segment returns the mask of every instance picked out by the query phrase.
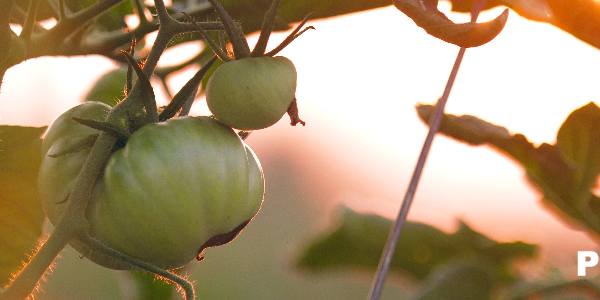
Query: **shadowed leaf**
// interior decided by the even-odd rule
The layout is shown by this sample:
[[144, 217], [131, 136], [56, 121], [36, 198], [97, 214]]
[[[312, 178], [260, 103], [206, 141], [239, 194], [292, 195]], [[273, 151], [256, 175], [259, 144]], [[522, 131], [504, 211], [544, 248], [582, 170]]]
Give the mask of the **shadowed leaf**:
[[0, 287], [8, 284], [11, 274], [17, 271], [22, 267], [22, 263], [29, 260], [27, 255], [33, 254], [42, 233], [42, 224], [45, 217], [38, 194], [37, 178], [41, 159], [41, 142], [40, 137], [46, 128], [21, 127], [17, 126], [0, 126]]
[[124, 91], [125, 87], [127, 70], [120, 68], [108, 72], [98, 79], [92, 88], [87, 94], [84, 101], [92, 101], [101, 102], [113, 106], [117, 104], [119, 100], [125, 98]]
[[503, 29], [508, 17], [508, 10], [504, 10], [502, 14], [492, 21], [481, 23], [470, 22], [470, 23], [455, 24], [437, 9], [437, 0], [425, 2], [427, 6], [420, 0], [392, 0], [395, 6], [414, 21], [416, 25], [422, 28], [429, 34], [446, 42], [467, 48], [480, 46], [487, 43], [496, 37]]
[[[407, 222], [404, 228], [394, 257], [391, 264], [391, 270], [410, 275], [418, 279], [426, 279], [436, 267], [458, 258], [471, 257], [475, 256], [483, 260], [491, 262], [494, 266], [494, 272], [499, 278], [509, 280], [513, 278], [507, 267], [512, 259], [523, 255], [532, 256], [538, 247], [520, 242], [512, 243], [498, 243], [473, 230], [461, 221], [459, 230], [453, 234], [448, 234], [429, 225], [415, 222]], [[373, 271], [377, 268], [382, 251], [392, 224], [391, 220], [375, 215], [368, 215], [360, 214], [349, 209], [344, 209], [342, 223], [330, 233], [312, 244], [304, 251], [298, 262], [298, 267], [315, 272], [331, 269], [352, 269]]]
[[492, 287], [495, 281], [494, 267], [480, 261], [453, 261], [435, 269], [420, 287], [414, 300], [477, 300], [490, 299]]
[[[600, 172], [600, 109], [595, 103], [590, 103], [571, 113], [558, 132], [556, 146], [544, 143], [537, 147], [530, 142], [521, 134], [510, 135], [506, 129], [471, 116], [461, 116], [445, 115], [439, 132], [459, 140], [474, 145], [489, 144], [514, 159], [522, 165], [526, 171], [528, 179], [544, 194], [544, 203], [567, 222], [579, 229], [593, 230], [600, 235], [600, 199], [590, 191], [594, 186]], [[416, 110], [422, 120], [428, 120], [433, 110], [433, 106], [419, 105]]]

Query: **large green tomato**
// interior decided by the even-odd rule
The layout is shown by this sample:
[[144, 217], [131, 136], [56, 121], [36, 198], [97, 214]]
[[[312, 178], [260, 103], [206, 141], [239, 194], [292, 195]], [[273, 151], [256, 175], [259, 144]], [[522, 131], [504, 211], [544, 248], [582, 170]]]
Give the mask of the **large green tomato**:
[[209, 79], [206, 89], [206, 98], [209, 109], [218, 120], [231, 127], [244, 130], [254, 130], [268, 127], [278, 122], [287, 111], [295, 96], [297, 76], [296, 70], [292, 62], [284, 57], [268, 57], [251, 57], [227, 62], [219, 67]]
[[[264, 179], [259, 161], [252, 151], [232, 129], [211, 118], [180, 117], [162, 123], [146, 125], [134, 133], [123, 148], [113, 153], [95, 186], [92, 199], [86, 211], [86, 218], [90, 224], [90, 234], [105, 245], [135, 258], [165, 269], [178, 268], [188, 263], [207, 247], [222, 245], [232, 240], [258, 212], [262, 203], [264, 191]], [[90, 102], [72, 108], [55, 120], [48, 130], [42, 147], [44, 155], [39, 177], [41, 196], [46, 213], [52, 223], [57, 222], [65, 206], [65, 202], [89, 151], [85, 150], [53, 158], [45, 155], [57, 153], [96, 131], [71, 120], [72, 116], [102, 120], [110, 108], [103, 104]], [[115, 269], [129, 269], [130, 266], [99, 253], [90, 252], [89, 247], [78, 240], [72, 240], [71, 245], [81, 253], [100, 265]]]

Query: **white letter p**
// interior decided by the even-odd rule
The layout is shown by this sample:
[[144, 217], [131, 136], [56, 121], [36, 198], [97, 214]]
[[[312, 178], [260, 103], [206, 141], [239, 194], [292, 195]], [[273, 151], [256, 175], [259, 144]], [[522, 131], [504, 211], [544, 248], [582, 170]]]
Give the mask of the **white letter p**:
[[[578, 276], [586, 276], [586, 268], [588, 267], [592, 267], [597, 265], [599, 261], [599, 257], [597, 253], [593, 251], [578, 251]], [[586, 260], [586, 258], [590, 258], [590, 261]]]

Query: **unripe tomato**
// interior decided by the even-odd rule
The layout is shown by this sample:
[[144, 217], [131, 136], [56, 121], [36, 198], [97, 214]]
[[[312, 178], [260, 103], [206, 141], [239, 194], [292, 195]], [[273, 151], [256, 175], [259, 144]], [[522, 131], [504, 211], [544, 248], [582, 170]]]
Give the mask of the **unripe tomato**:
[[231, 127], [243, 130], [254, 130], [268, 127], [279, 121], [286, 112], [295, 97], [297, 75], [295, 67], [291, 61], [284, 57], [265, 57], [251, 57], [230, 61], [220, 66], [209, 79], [206, 89], [206, 98], [209, 109], [218, 120]]
[[[165, 269], [179, 268], [192, 260], [207, 246], [217, 246], [231, 241], [256, 214], [261, 207], [264, 191], [264, 179], [259, 161], [251, 150], [232, 129], [211, 118], [182, 117], [155, 124], [146, 125], [132, 135], [125, 146], [112, 154], [102, 174], [95, 185], [93, 195], [86, 211], [86, 218], [90, 224], [90, 235], [106, 245], [135, 258]], [[66, 204], [62, 202], [68, 195], [89, 150], [53, 158], [45, 156], [40, 171], [40, 189], [44, 208], [51, 222], [56, 223]], [[43, 146], [44, 154], [54, 154], [74, 140], [95, 131], [70, 120], [71, 116], [94, 118], [103, 116], [110, 107], [90, 101], [64, 113], [49, 128]], [[115, 269], [126, 269], [130, 266], [103, 255], [90, 252], [89, 247], [74, 239], [72, 246], [96, 263]]]

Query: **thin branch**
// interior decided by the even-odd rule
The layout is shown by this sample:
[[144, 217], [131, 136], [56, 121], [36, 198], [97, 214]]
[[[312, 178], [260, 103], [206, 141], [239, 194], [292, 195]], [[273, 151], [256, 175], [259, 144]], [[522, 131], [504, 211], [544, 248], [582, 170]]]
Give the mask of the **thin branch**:
[[192, 23], [200, 33], [204, 39], [208, 44], [215, 54], [216, 55], [222, 60], [227, 61], [231, 61], [232, 59], [218, 46], [214, 40], [212, 40], [206, 31], [201, 27], [188, 15], [184, 13], [183, 14], [187, 17], [188, 21]]
[[[466, 50], [466, 48], [461, 47], [458, 53], [443, 94], [436, 105], [435, 110], [430, 119], [430, 129], [426, 138], [419, 157], [399, 212], [390, 232], [372, 285], [368, 299], [373, 300], [378, 300], [381, 296], [387, 275], [399, 240], [409, 212], [426, 160], [431, 148], [434, 136], [439, 129], [444, 113], [444, 109]], [[479, 0], [473, 8], [472, 17], [472, 21], [475, 22], [479, 13], [482, 9], [486, 0]]]
[[149, 21], [146, 17], [145, 12], [145, 5], [139, 0], [133, 0], [134, 3], [136, 7], [137, 13], [139, 19], [140, 25], [145, 23], [149, 23]]
[[[214, 55], [207, 63], [203, 65], [201, 69], [187, 82], [173, 98], [167, 107], [161, 113], [159, 117], [159, 121], [164, 121], [174, 116], [189, 101], [190, 97], [194, 97], [202, 80], [203, 77], [218, 58]], [[188, 114], [184, 112], [184, 115]]]
[[37, 11], [39, 4], [39, 0], [31, 0], [28, 10], [27, 16], [22, 29], [20, 36], [23, 40], [29, 40], [31, 36], [34, 27], [36, 23]]
[[310, 26], [306, 28], [300, 32], [302, 28], [307, 22], [315, 13], [311, 13], [306, 16], [305, 17], [301, 22], [286, 38], [286, 39], [282, 42], [275, 48], [269, 52], [264, 55], [267, 56], [272, 56], [278, 53], [282, 50], [287, 46], [301, 34], [305, 32], [306, 30], [310, 29], [314, 29], [314, 27]]
[[212, 5], [215, 9], [219, 15], [227, 33], [230, 41], [233, 45], [234, 55], [236, 59], [240, 59], [249, 56], [250, 54], [249, 46], [245, 37], [239, 28], [235, 25], [233, 21], [229, 15], [220, 3], [216, 0], [208, 0]]
[[51, 0], [44, 0], [44, 1], [48, 6], [50, 9], [52, 13], [52, 17], [53, 17], [57, 20], [61, 19], [60, 18], [60, 13], [58, 8], [55, 2]]
[[59, 20], [57, 21], [61, 21], [67, 19], [66, 8], [65, 4], [65, 0], [58, 0], [59, 8]]
[[[115, 6], [125, 0], [104, 0], [106, 1], [101, 1], [94, 5], [76, 13], [70, 17], [65, 19], [58, 23], [43, 36], [41, 37], [39, 42], [44, 46], [56, 44], [59, 41], [63, 41], [65, 37], [69, 36], [78, 30], [83, 26], [91, 22]], [[32, 0], [36, 2], [40, 0]]]

